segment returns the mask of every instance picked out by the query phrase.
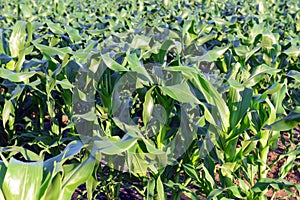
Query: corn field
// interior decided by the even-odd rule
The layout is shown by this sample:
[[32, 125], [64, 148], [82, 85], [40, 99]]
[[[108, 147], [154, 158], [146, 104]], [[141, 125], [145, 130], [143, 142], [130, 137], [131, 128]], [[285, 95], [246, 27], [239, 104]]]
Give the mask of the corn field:
[[260, 200], [269, 199], [300, 199], [300, 3], [296, 0], [252, 0], [248, 1], [194, 0], [159, 1], [149, 0], [110, 1], [102, 0], [43, 0], [0, 0], [0, 199], [6, 200], [129, 199], [163, 200], [234, 199]]

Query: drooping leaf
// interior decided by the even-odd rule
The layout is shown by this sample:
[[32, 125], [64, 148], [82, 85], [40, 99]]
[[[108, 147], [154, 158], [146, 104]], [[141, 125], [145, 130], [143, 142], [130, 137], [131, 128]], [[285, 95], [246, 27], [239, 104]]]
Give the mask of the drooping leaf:
[[248, 79], [244, 81], [243, 85], [246, 87], [251, 87], [255, 85], [264, 78], [265, 74], [268, 74], [273, 75], [281, 71], [282, 70], [278, 69], [272, 68], [266, 65], [267, 64], [263, 64], [259, 66], [255, 69], [255, 70], [253, 74], [251, 74], [251, 75]]
[[0, 77], [6, 79], [7, 79], [13, 82], [23, 82], [27, 80], [36, 74], [38, 73], [36, 72], [16, 72], [18, 73], [2, 68], [0, 68]]
[[217, 61], [217, 59], [221, 57], [228, 49], [230, 47], [226, 46], [228, 47], [217, 47], [212, 50], [211, 50], [207, 52], [203, 55], [199, 57], [200, 62], [201, 61], [212, 62]]
[[38, 49], [44, 54], [45, 54], [49, 56], [53, 56], [58, 55], [62, 60], [66, 54], [72, 54], [72, 49], [69, 47], [58, 48], [56, 47], [52, 47], [37, 43], [38, 42], [34, 41], [32, 42], [34, 46]]
[[118, 63], [109, 56], [109, 54], [104, 54], [103, 56], [102, 54], [103, 61], [107, 67], [115, 71], [127, 71], [129, 70]]
[[300, 113], [295, 112], [291, 112], [285, 117], [277, 121], [272, 124], [265, 126], [264, 128], [268, 130], [281, 131], [286, 131], [290, 130], [296, 126], [300, 123]]
[[160, 89], [169, 96], [174, 99], [180, 102], [185, 103], [198, 103], [199, 101], [191, 91], [187, 83], [185, 82], [180, 84], [169, 86], [160, 86]]

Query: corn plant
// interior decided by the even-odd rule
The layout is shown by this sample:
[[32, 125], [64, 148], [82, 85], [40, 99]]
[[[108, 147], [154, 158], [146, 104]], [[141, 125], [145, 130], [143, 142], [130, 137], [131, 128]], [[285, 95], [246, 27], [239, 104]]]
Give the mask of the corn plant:
[[[250, 1], [165, 1], [159, 2], [144, 0], [123, 2], [115, 0], [69, 1], [56, 0], [34, 1], [4, 1], [0, 5], [0, 191], [1, 199], [74, 199], [82, 198], [95, 199], [105, 197], [109, 199], [124, 198], [124, 189], [138, 192], [142, 199], [181, 199], [185, 196], [190, 199], [275, 199], [277, 191], [284, 190], [288, 197], [299, 196], [299, 182], [293, 184], [287, 180], [299, 170], [299, 80], [299, 41], [300, 23], [299, 4], [295, 1], [254, 0]], [[274, 160], [269, 157], [279, 154]]]

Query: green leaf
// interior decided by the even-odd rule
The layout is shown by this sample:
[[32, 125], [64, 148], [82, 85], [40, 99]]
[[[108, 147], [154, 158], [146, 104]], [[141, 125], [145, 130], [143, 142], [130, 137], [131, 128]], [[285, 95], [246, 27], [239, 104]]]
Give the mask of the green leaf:
[[6, 199], [38, 199], [39, 195], [40, 188], [43, 175], [43, 162], [31, 162], [27, 163], [19, 161], [13, 158], [11, 158], [8, 165], [7, 170], [3, 184], [3, 193]]
[[274, 44], [277, 44], [277, 39], [275, 35], [276, 34], [270, 33], [264, 33], [266, 34], [262, 34], [262, 39], [261, 43], [262, 47], [268, 48], [268, 49], [272, 48], [273, 43]]
[[207, 197], [207, 200], [213, 200], [217, 199], [217, 198], [223, 191], [223, 189], [215, 189], [211, 191]]
[[193, 82], [195, 86], [204, 96], [208, 104], [212, 105], [213, 107], [211, 111], [210, 112], [211, 116], [210, 119], [207, 119], [208, 121], [216, 126], [223, 126], [219, 128], [221, 128], [226, 132], [230, 125], [229, 121], [230, 113], [227, 105], [224, 100], [222, 96], [212, 84], [203, 76], [197, 73], [192, 73], [191, 76]]
[[100, 140], [96, 140], [94, 143], [96, 149], [97, 147], [97, 151], [109, 155], [117, 155], [128, 150], [130, 148], [135, 145], [137, 145], [136, 140], [137, 142], [137, 138], [135, 138], [127, 134], [120, 140], [115, 138], [103, 138]]
[[185, 173], [189, 175], [190, 177], [195, 179], [197, 182], [201, 182], [200, 178], [198, 173], [200, 173], [190, 164], [185, 164], [183, 165]]
[[245, 199], [244, 198], [241, 194], [240, 195], [239, 188], [238, 186], [230, 186], [232, 187], [228, 187], [223, 189], [215, 189], [209, 194], [207, 198], [208, 200], [213, 199], [218, 199], [216, 198], [220, 196], [218, 195], [221, 195], [223, 191], [231, 191], [234, 197], [241, 199]]
[[211, 50], [207, 52], [203, 55], [199, 57], [200, 62], [201, 61], [212, 62], [217, 61], [217, 59], [221, 57], [228, 49], [230, 47], [226, 46], [228, 47], [217, 47], [212, 50]]
[[62, 186], [60, 194], [58, 199], [60, 200], [71, 199], [72, 194], [73, 194], [77, 187], [83, 183], [88, 180], [92, 173], [95, 165], [95, 160], [94, 158], [91, 154], [85, 161], [79, 164], [72, 164], [63, 166], [64, 168], [64, 174], [62, 182]]
[[6, 152], [11, 154], [9, 155], [12, 156], [19, 153], [23, 156], [23, 158], [29, 161], [41, 161], [42, 159], [42, 158], [32, 151], [23, 147], [19, 146], [10, 146], [8, 147], [0, 148], [1, 153], [2, 152]]
[[69, 82], [68, 79], [62, 79], [64, 80], [59, 81], [61, 80], [56, 80], [56, 83], [62, 86], [63, 89], [70, 89], [74, 87], [74, 85]]
[[41, 200], [48, 200], [59, 199], [59, 197], [61, 193], [62, 176], [61, 173], [57, 173], [52, 179], [52, 176], [49, 184], [44, 194], [41, 198]]
[[291, 46], [291, 47], [283, 52], [284, 53], [289, 56], [297, 58], [298, 57], [299, 59], [300, 54], [300, 50], [299, 46]]
[[30, 78], [36, 74], [38, 73], [36, 72], [16, 72], [18, 73], [2, 68], [0, 68], [0, 77], [11, 81], [14, 82], [22, 82], [26, 81]]
[[[270, 185], [274, 187], [274, 186], [281, 189], [286, 189], [297, 185], [298, 184], [291, 183], [283, 179], [278, 179], [265, 178], [258, 180], [258, 182], [252, 187], [252, 191], [256, 193], [261, 193], [261, 192], [266, 190]], [[299, 189], [299, 186], [298, 187]]]
[[44, 162], [44, 166], [47, 171], [48, 172], [52, 172], [52, 171], [54, 167], [54, 163], [58, 163], [60, 162], [62, 163], [79, 153], [83, 146], [82, 142], [78, 140], [76, 140], [71, 142], [65, 147], [65, 148], [63, 152], [62, 152], [58, 155], [54, 157], [49, 159]]
[[14, 107], [11, 101], [9, 99], [7, 102], [6, 100], [3, 108], [2, 115], [3, 126], [5, 127], [5, 125], [9, 119], [11, 114], [14, 114]]
[[109, 54], [104, 54], [103, 56], [102, 54], [103, 61], [107, 67], [115, 71], [119, 71], [117, 72], [123, 71], [127, 71], [129, 70], [118, 63], [109, 56]]
[[152, 92], [155, 87], [151, 87], [153, 88], [150, 88], [147, 92], [145, 96], [145, 100], [143, 104], [143, 120], [145, 127], [151, 119], [154, 105], [154, 101], [152, 97]]
[[149, 45], [151, 38], [141, 35], [135, 35], [131, 43], [131, 47], [135, 49], [141, 48], [142, 49], [149, 48]]
[[11, 54], [12, 57], [17, 57], [19, 56], [19, 52], [24, 49], [25, 45], [26, 33], [26, 24], [28, 24], [24, 21], [17, 21], [14, 26], [13, 29], [9, 42], [10, 46], [9, 45]]
[[180, 102], [185, 103], [198, 103], [199, 101], [194, 95], [191, 91], [187, 83], [185, 82], [180, 84], [169, 86], [160, 86], [160, 89], [166, 94], [172, 98]]
[[254, 47], [251, 51], [248, 46], [244, 45], [243, 45], [235, 48], [234, 49], [234, 50], [239, 57], [244, 57], [245, 61], [243, 62], [247, 62], [249, 58], [259, 50], [260, 50], [261, 47], [259, 46]]
[[69, 26], [66, 26], [65, 28], [67, 32], [70, 37], [71, 41], [74, 43], [78, 42], [82, 40], [82, 37], [80, 35], [78, 30], [73, 28]]
[[291, 70], [285, 75], [294, 79], [295, 79], [296, 82], [300, 82], [300, 72], [295, 70]]
[[281, 71], [282, 70], [278, 69], [272, 68], [264, 64], [260, 65], [255, 69], [255, 70], [253, 74], [251, 74], [251, 76], [244, 81], [243, 85], [246, 87], [251, 87], [255, 85], [261, 81], [264, 78], [265, 74], [273, 75]]
[[147, 71], [142, 65], [139, 61], [139, 60], [136, 54], [131, 54], [126, 57], [127, 61], [128, 59], [129, 67], [130, 67], [132, 71], [136, 72], [140, 75], [139, 77], [143, 80], [148, 82], [153, 83], [153, 81], [151, 77]]
[[155, 181], [153, 178], [152, 178], [148, 180], [147, 189], [147, 193], [146, 200], [153, 200], [154, 198]]
[[230, 101], [229, 105], [230, 113], [230, 124], [231, 128], [233, 128], [237, 125], [238, 125], [245, 115], [247, 111], [250, 107], [251, 99], [252, 99], [253, 91], [252, 89], [246, 88], [243, 90], [242, 91], [234, 88], [230, 88], [230, 93], [229, 97]]
[[[0, 161], [0, 186], [1, 190], [0, 188], [1, 191], [3, 187], [2, 187], [4, 179], [7, 169], [3, 161]], [[2, 198], [0, 193], [0, 200]]]
[[72, 54], [72, 49], [69, 47], [58, 48], [56, 47], [52, 47], [40, 44], [35, 41], [32, 42], [34, 46], [38, 49], [44, 54], [45, 54], [49, 56], [53, 56], [57, 55], [61, 58], [59, 59], [63, 59], [66, 54]]
[[271, 93], [272, 95], [272, 101], [274, 102], [275, 106], [276, 114], [279, 115], [285, 114], [285, 110], [283, 106], [283, 102], [286, 96], [287, 92], [287, 85], [285, 84], [278, 84], [276, 83], [270, 87], [267, 92], [268, 94]]
[[145, 159], [145, 154], [141, 153], [137, 153], [135, 152], [138, 146], [136, 145], [131, 148], [131, 149], [135, 149], [132, 151], [129, 150], [129, 151], [126, 156], [126, 160], [127, 166], [130, 172], [136, 174], [138, 174], [142, 176], [146, 176], [147, 169], [150, 167], [149, 163], [150, 162]]
[[158, 199], [163, 200], [165, 200], [165, 193], [163, 183], [161, 179], [161, 176], [158, 176], [156, 183], [157, 192], [158, 196]]
[[63, 34], [66, 32], [61, 27], [59, 23], [54, 23], [49, 20], [47, 20], [46, 23], [49, 29], [55, 34]]
[[300, 113], [292, 112], [291, 113], [287, 115], [287, 116], [280, 120], [270, 125], [265, 126], [264, 128], [268, 130], [279, 131], [287, 131], [292, 129], [300, 123]]

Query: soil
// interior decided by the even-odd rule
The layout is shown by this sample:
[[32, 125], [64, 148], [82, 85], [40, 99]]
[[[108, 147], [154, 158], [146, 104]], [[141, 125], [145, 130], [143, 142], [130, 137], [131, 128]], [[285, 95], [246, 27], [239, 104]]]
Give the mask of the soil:
[[[290, 139], [288, 133], [284, 133], [283, 136], [284, 140], [284, 144], [281, 139], [279, 142], [278, 147], [276, 150], [272, 151], [269, 152], [268, 161], [268, 165], [271, 165], [278, 157], [279, 156], [285, 153], [288, 148], [293, 148], [291, 145]], [[300, 174], [299, 169], [300, 163], [300, 159], [296, 159], [295, 162], [298, 163], [298, 167], [296, 166], [291, 170], [289, 171], [284, 179], [292, 183], [296, 184], [300, 184]], [[300, 195], [295, 188], [291, 188], [293, 194], [292, 198], [286, 191], [282, 190], [276, 191], [275, 195], [275, 199], [285, 199], [294, 200], [300, 199]], [[278, 178], [278, 176], [281, 166], [286, 162], [286, 158], [282, 158], [273, 166], [267, 175], [268, 178], [272, 178], [274, 179]], [[294, 144], [298, 144], [300, 141], [299, 131], [300, 129], [298, 126], [295, 130], [295, 132], [294, 136], [292, 139]], [[271, 198], [274, 193], [274, 189], [270, 189], [267, 193], [267, 197]]]

